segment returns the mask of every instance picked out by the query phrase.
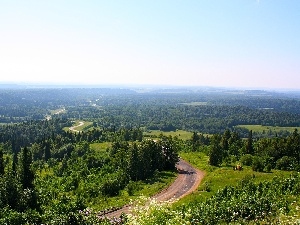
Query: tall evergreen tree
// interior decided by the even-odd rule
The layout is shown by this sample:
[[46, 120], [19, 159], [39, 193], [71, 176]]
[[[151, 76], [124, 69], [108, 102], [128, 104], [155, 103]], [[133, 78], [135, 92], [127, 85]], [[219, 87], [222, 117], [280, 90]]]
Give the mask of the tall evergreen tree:
[[199, 142], [200, 138], [197, 133], [198, 132], [193, 132], [193, 134], [191, 138], [192, 146], [192, 151], [196, 151], [196, 150], [199, 146], [200, 143]]
[[219, 166], [222, 162], [223, 158], [223, 154], [222, 147], [220, 145], [221, 140], [221, 136], [216, 134], [212, 136], [211, 141], [211, 148], [209, 154], [209, 164], [215, 166]]
[[165, 169], [174, 169], [176, 164], [179, 160], [178, 149], [171, 136], [167, 137], [163, 137], [161, 141], [160, 142], [161, 147], [164, 160]]
[[138, 148], [135, 142], [129, 150], [129, 173], [130, 179], [135, 180], [141, 179], [140, 178], [140, 164]]
[[221, 144], [223, 151], [223, 158], [225, 158], [229, 156], [229, 140], [231, 136], [231, 132], [227, 129], [227, 131], [226, 129], [222, 136]]
[[44, 158], [46, 161], [51, 158], [51, 155], [50, 144], [48, 140], [47, 139], [44, 143]]
[[12, 167], [12, 171], [15, 175], [17, 171], [17, 169], [18, 160], [17, 153], [13, 153], [13, 158]]
[[250, 154], [253, 155], [254, 153], [253, 143], [252, 130], [250, 130], [248, 136], [248, 138], [246, 144], [246, 154]]
[[4, 163], [3, 150], [1, 146], [0, 149], [0, 176], [3, 175], [4, 175], [4, 170], [5, 166]]
[[32, 170], [31, 169], [32, 157], [30, 152], [27, 147], [25, 147], [22, 149], [21, 156], [21, 168], [21, 172], [20, 176], [23, 189], [29, 188], [33, 188], [34, 174]]

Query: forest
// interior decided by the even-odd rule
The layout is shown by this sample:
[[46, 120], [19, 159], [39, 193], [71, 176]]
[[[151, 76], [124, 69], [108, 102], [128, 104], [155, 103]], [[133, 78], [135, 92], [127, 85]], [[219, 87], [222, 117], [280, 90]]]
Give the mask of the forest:
[[[300, 186], [298, 173], [300, 169], [300, 134], [298, 130], [300, 126], [300, 97], [295, 93], [282, 93], [262, 91], [245, 91], [218, 89], [158, 89], [74, 88], [47, 89], [43, 88], [0, 89], [0, 208], [0, 224], [156, 224], [181, 224], [185, 222], [191, 224], [224, 224], [233, 223], [251, 224], [257, 221], [264, 223], [270, 222], [278, 224], [293, 213], [300, 202], [298, 197]], [[124, 215], [120, 218], [106, 218], [98, 212], [114, 208], [119, 208], [142, 195], [149, 197], [168, 185], [176, 175], [176, 164], [180, 158], [206, 161], [201, 165], [193, 165], [206, 172], [206, 180], [199, 188], [196, 198], [184, 200], [182, 204], [154, 206], [146, 211], [141, 211], [139, 218]], [[223, 186], [216, 191], [211, 176], [224, 168], [234, 174], [237, 165], [244, 170], [239, 173], [246, 174], [234, 185]], [[242, 125], [261, 125], [267, 127], [283, 128], [272, 132], [261, 132], [249, 130]], [[179, 135], [171, 136], [163, 135], [167, 132], [175, 132], [179, 130], [190, 132], [190, 136], [184, 139]], [[78, 120], [89, 124], [81, 130], [69, 130]], [[160, 135], [144, 136], [151, 131], [159, 131]], [[255, 175], [269, 177], [261, 181], [256, 181]], [[284, 171], [285, 177], [280, 178], [275, 175]]]

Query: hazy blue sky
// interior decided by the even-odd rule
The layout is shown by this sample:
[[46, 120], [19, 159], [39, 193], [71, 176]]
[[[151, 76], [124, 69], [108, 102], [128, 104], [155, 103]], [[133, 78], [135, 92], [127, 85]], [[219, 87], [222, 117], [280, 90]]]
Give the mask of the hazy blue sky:
[[89, 84], [149, 84], [203, 86], [243, 87], [266, 88], [293, 88], [300, 89], [300, 0], [150, 0], [131, 1], [127, 0], [51, 0], [47, 1], [35, 0], [0, 0], [0, 82], [17, 82]]

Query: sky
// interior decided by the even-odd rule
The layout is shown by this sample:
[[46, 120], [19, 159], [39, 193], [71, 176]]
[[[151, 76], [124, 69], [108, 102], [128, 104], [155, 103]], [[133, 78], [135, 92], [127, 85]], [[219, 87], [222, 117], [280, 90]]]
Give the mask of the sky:
[[300, 0], [294, 0], [98, 0], [53, 0], [49, 1], [33, 0], [0, 0], [0, 83], [71, 84], [90, 85], [153, 85], [186, 86], [239, 87], [245, 88], [300, 89]]

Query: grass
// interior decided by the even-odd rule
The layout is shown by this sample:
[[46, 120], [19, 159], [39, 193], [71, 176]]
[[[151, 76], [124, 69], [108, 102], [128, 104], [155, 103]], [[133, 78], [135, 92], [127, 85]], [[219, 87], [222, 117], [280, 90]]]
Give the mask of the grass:
[[119, 196], [113, 197], [101, 197], [93, 199], [89, 206], [97, 210], [107, 209], [111, 207], [120, 207], [129, 203], [137, 199], [141, 196], [150, 197], [154, 195], [165, 188], [167, 188], [176, 178], [176, 172], [165, 171], [159, 172], [153, 177], [145, 181], [138, 181], [129, 183], [133, 190], [133, 194], [129, 195], [128, 186], [120, 192]]
[[276, 170], [272, 170], [271, 173], [258, 172], [254, 172], [251, 167], [243, 167], [243, 171], [234, 171], [231, 166], [224, 166], [216, 167], [208, 165], [208, 156], [203, 153], [199, 152], [191, 152], [189, 153], [180, 153], [181, 158], [187, 161], [197, 168], [206, 172], [206, 174], [199, 187], [197, 191], [188, 196], [187, 196], [175, 204], [175, 206], [192, 201], [203, 201], [214, 194], [220, 189], [222, 189], [226, 186], [230, 185], [234, 186], [238, 184], [240, 180], [248, 176], [253, 177], [255, 182], [258, 182], [266, 180], [270, 180], [275, 176], [284, 178], [289, 176], [292, 172]]
[[237, 127], [245, 128], [254, 132], [258, 132], [262, 133], [263, 132], [267, 132], [271, 130], [272, 132], [276, 132], [285, 131], [292, 132], [296, 129], [300, 130], [300, 127], [285, 127], [271, 126], [255, 125], [238, 125]]
[[101, 143], [91, 143], [90, 145], [91, 149], [95, 150], [97, 152], [106, 151], [107, 148], [111, 147], [111, 142], [105, 142]]
[[66, 112], [65, 108], [58, 108], [60, 109], [50, 110], [51, 115], [57, 114], [64, 113]]
[[[175, 172], [165, 171], [156, 173], [152, 178], [150, 178], [145, 181], [141, 181], [131, 182], [124, 190], [120, 191], [119, 196], [112, 197], [108, 197], [102, 196], [94, 199], [89, 203], [89, 207], [91, 207], [97, 210], [101, 210], [106, 209], [112, 207], [120, 207], [129, 203], [133, 200], [137, 199], [141, 196], [150, 197], [154, 195], [165, 188], [169, 186], [177, 177]], [[105, 142], [101, 143], [90, 143], [90, 148], [98, 152], [104, 151], [111, 146], [111, 142]], [[131, 188], [131, 194], [130, 192], [128, 186], [132, 187]]]
[[[92, 125], [93, 123], [89, 121], [85, 121], [77, 120], [75, 122], [74, 120], [73, 126], [77, 126], [74, 131], [83, 131], [89, 129]], [[68, 131], [69, 131], [70, 127], [64, 127], [63, 130]], [[80, 125], [80, 121], [81, 122], [85, 123], [81, 126], [79, 126], [77, 125]]]
[[183, 105], [194, 106], [199, 106], [206, 105], [209, 103], [205, 102], [192, 102], [188, 103], [182, 103]]
[[170, 136], [175, 137], [176, 135], [179, 139], [186, 140], [191, 139], [193, 133], [188, 131], [180, 130], [172, 131], [168, 132], [164, 132], [159, 130], [152, 130], [148, 132], [144, 132], [144, 137], [159, 137], [162, 133], [165, 136]]

